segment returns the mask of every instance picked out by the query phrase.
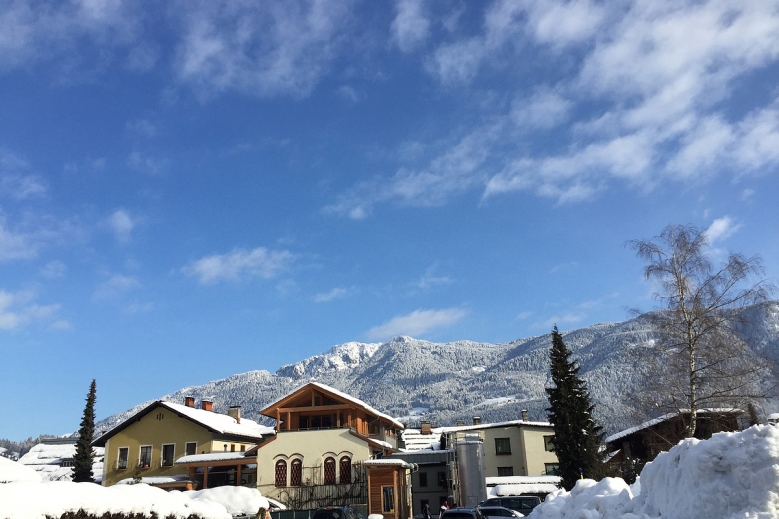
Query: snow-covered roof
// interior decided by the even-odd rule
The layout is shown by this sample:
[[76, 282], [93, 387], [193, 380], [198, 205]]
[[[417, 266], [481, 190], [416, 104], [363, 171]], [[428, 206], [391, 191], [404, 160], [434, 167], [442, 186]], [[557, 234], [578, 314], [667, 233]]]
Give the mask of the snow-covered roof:
[[266, 410], [276, 406], [291, 395], [303, 388], [309, 385], [316, 387], [323, 391], [330, 393], [363, 409], [369, 413], [391, 423], [398, 429], [403, 429], [404, 425], [399, 421], [393, 418], [388, 415], [377, 410], [361, 400], [324, 384], [317, 382], [308, 382], [307, 384], [298, 388], [291, 393], [286, 395], [273, 403], [266, 406]]
[[244, 452], [214, 452], [216, 453], [199, 454], [183, 456], [176, 460], [174, 464], [181, 464], [216, 461], [250, 459], [256, 463], [256, 455], [247, 457]]
[[97, 444], [103, 444], [109, 438], [135, 421], [137, 417], [145, 415], [155, 408], [164, 407], [201, 425], [214, 432], [227, 435], [232, 435], [261, 440], [264, 436], [275, 435], [275, 430], [271, 427], [261, 425], [252, 420], [243, 418], [239, 421], [228, 415], [191, 407], [185, 405], [164, 401], [156, 401], [102, 435], [93, 442]]
[[13, 460], [0, 456], [0, 483], [8, 483], [22, 481], [27, 481], [40, 482], [42, 479], [40, 474], [32, 468]]
[[[668, 413], [656, 418], [649, 420], [638, 425], [624, 430], [607, 437], [603, 440], [606, 444], [617, 440], [639, 431], [669, 420], [681, 414], [690, 412], [687, 410], [681, 410], [680, 413]], [[711, 408], [707, 409], [700, 409], [697, 413], [702, 415], [711, 414], [740, 414], [744, 411], [734, 408]]]
[[[39, 473], [43, 481], [54, 481], [71, 480], [73, 471], [71, 466], [61, 466], [62, 460], [72, 460], [75, 455], [76, 448], [75, 439], [67, 443], [39, 443], [34, 446], [19, 459], [19, 463], [26, 465]], [[93, 465], [93, 473], [97, 482], [102, 480], [104, 453], [104, 447], [92, 447], [95, 454]]]
[[517, 420], [508, 421], [491, 423], [484, 423], [477, 425], [454, 426], [444, 427], [441, 428], [441, 432], [445, 433], [452, 432], [488, 429], [489, 428], [495, 428], [517, 426], [527, 426], [546, 427], [550, 428], [553, 427], [551, 423], [547, 422], [540, 422]]
[[141, 483], [151, 485], [160, 485], [164, 484], [188, 482], [191, 479], [186, 475], [175, 475], [171, 476], [149, 476], [141, 477], [139, 482], [133, 478], [128, 478], [118, 481], [117, 484], [136, 484]]
[[403, 460], [400, 459], [383, 458], [379, 459], [365, 460], [362, 465], [371, 466], [395, 466], [410, 469], [414, 468], [414, 465]]
[[440, 438], [442, 430], [441, 428], [431, 428], [431, 434], [422, 434], [421, 430], [417, 429], [407, 429], [403, 431], [402, 438], [405, 445], [405, 451], [430, 450], [440, 450]]

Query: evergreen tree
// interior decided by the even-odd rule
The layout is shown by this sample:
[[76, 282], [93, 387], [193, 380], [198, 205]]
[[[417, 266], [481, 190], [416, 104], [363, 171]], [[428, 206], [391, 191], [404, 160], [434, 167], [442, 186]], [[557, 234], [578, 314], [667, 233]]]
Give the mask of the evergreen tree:
[[96, 396], [96, 381], [93, 379], [91, 383], [89, 392], [87, 397], [79, 432], [79, 437], [76, 446], [72, 479], [75, 482], [94, 482], [93, 467], [93, 463], [94, 453], [91, 445], [93, 440], [95, 425], [95, 413], [94, 408]]
[[551, 365], [551, 378], [554, 386], [546, 389], [550, 406], [547, 409], [549, 421], [553, 426], [555, 435], [553, 449], [559, 461], [559, 475], [562, 479], [560, 485], [567, 490], [571, 489], [581, 476], [594, 479], [602, 478], [604, 467], [599, 450], [602, 439], [601, 428], [595, 422], [593, 416], [594, 405], [590, 401], [590, 397], [586, 382], [578, 376], [579, 368], [578, 363], [570, 358], [572, 353], [566, 346], [555, 324], [552, 334]]

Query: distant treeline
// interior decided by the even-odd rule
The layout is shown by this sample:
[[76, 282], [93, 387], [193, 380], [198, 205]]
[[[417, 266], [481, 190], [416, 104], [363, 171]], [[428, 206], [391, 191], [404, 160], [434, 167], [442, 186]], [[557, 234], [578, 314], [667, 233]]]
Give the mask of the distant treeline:
[[0, 439], [0, 447], [7, 449], [2, 454], [7, 457], [14, 453], [18, 453], [20, 457], [27, 453], [32, 447], [39, 443], [42, 439], [49, 438], [54, 438], [57, 436], [53, 435], [44, 434], [34, 438], [31, 437], [25, 440], [19, 441], [14, 441], [6, 439]]

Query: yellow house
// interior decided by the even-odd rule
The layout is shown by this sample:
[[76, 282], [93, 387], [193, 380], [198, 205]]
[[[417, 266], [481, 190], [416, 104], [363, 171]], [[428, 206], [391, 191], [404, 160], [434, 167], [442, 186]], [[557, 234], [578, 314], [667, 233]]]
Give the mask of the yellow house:
[[[122, 480], [141, 478], [145, 482], [168, 488], [192, 488], [201, 487], [211, 481], [211, 486], [226, 485], [255, 485], [256, 464], [252, 465], [252, 460], [242, 454], [275, 435], [274, 430], [250, 420], [241, 418], [239, 406], [231, 407], [227, 414], [214, 413], [211, 400], [203, 400], [200, 408], [195, 408], [193, 397], [186, 397], [184, 405], [163, 401], [156, 401], [94, 440], [93, 446], [105, 447], [105, 460], [103, 470], [103, 486], [111, 486]], [[223, 459], [240, 458], [237, 469], [223, 468], [214, 470], [211, 474], [198, 473], [190, 474], [186, 467], [176, 462], [186, 457], [198, 456], [215, 455]], [[224, 467], [223, 462], [216, 465]]]
[[485, 477], [492, 477], [555, 475], [558, 468], [558, 459], [552, 449], [554, 434], [554, 429], [551, 423], [529, 421], [523, 411], [523, 419], [503, 422], [482, 424], [479, 418], [475, 416], [473, 425], [441, 428], [441, 448], [453, 448], [458, 441], [464, 439], [465, 435], [478, 434], [483, 441]]
[[[367, 460], [381, 458], [397, 450], [397, 440], [403, 424], [358, 399], [323, 384], [311, 382], [264, 408], [260, 413], [274, 419], [276, 436], [247, 452], [247, 456], [256, 456], [257, 474], [257, 486], [263, 495], [280, 500], [288, 506], [297, 509], [305, 509], [332, 504], [363, 504], [367, 502], [368, 488], [367, 468], [362, 464]], [[401, 501], [405, 494], [398, 489], [393, 493], [387, 493], [387, 499], [393, 499], [394, 503], [386, 503], [391, 510], [406, 510]]]

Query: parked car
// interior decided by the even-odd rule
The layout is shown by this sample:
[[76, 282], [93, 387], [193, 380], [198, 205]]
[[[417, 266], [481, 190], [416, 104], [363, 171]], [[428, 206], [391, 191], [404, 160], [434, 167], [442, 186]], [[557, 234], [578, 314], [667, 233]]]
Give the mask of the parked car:
[[488, 499], [481, 503], [480, 507], [498, 506], [514, 510], [526, 516], [530, 514], [535, 507], [541, 503], [541, 499], [536, 496], [504, 496]]
[[517, 518], [524, 517], [524, 515], [518, 511], [507, 508], [500, 506], [490, 506], [480, 505], [478, 509], [486, 519], [495, 518]]
[[478, 508], [468, 507], [459, 507], [445, 510], [440, 514], [440, 519], [486, 519], [479, 510]]
[[332, 507], [325, 507], [317, 509], [314, 513], [311, 519], [364, 519], [364, 515], [348, 506], [336, 507], [330, 506]]

